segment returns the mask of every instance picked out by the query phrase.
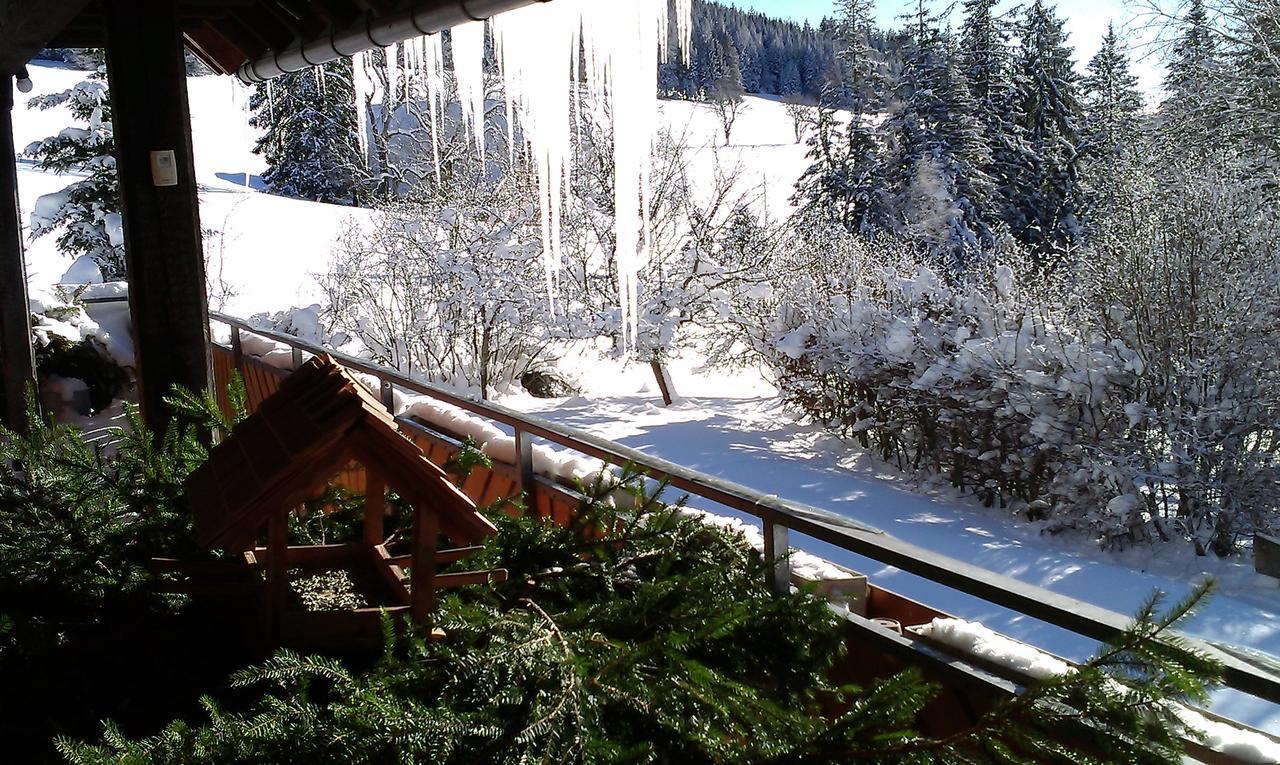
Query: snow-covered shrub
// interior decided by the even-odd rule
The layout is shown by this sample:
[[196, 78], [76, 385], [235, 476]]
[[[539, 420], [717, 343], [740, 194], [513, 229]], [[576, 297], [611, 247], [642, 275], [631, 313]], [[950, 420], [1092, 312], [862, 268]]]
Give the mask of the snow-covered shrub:
[[[640, 264], [637, 291], [637, 333], [631, 350], [637, 360], [660, 362], [703, 338], [688, 330], [712, 328], [731, 313], [737, 294], [759, 283], [776, 244], [777, 226], [755, 214], [762, 190], [744, 183], [741, 165], [716, 163], [711, 177], [695, 189], [689, 165], [689, 148], [685, 136], [663, 132], [654, 151], [651, 190], [645, 211], [650, 224], [646, 256]], [[578, 136], [571, 208], [563, 230], [564, 263], [560, 276], [560, 291], [568, 315], [581, 318], [565, 329], [575, 336], [613, 337], [618, 346], [623, 330], [618, 297], [612, 156], [606, 129], [587, 120]]]
[[[1109, 546], [1153, 538], [1183, 537], [1227, 555], [1243, 532], [1272, 524], [1280, 497], [1276, 490], [1276, 329], [1274, 296], [1244, 295], [1227, 302], [1222, 294], [1202, 294], [1198, 347], [1174, 321], [1148, 326], [1155, 304], [1108, 302], [1098, 318], [1089, 303], [1105, 299], [1095, 284], [1135, 286], [1140, 274], [1120, 272], [1118, 263], [1090, 262], [1097, 284], [1076, 273], [1055, 286], [1019, 279], [1018, 257], [974, 267], [963, 277], [945, 276], [895, 243], [809, 232], [775, 268], [773, 295], [737, 315], [773, 370], [785, 398], [811, 416], [856, 439], [904, 469], [946, 476], [953, 485], [1047, 523], [1046, 529], [1084, 529]], [[1149, 281], [1135, 290], [1150, 297], [1170, 284], [1150, 279], [1157, 273], [1173, 274], [1166, 263], [1148, 260]], [[1200, 282], [1202, 291], [1244, 276], [1221, 267], [1219, 275]], [[1260, 309], [1253, 319], [1235, 312], [1211, 317], [1210, 306]], [[1177, 297], [1163, 309], [1186, 320], [1192, 309]], [[1123, 257], [1137, 256], [1134, 243]], [[1233, 314], [1237, 326], [1221, 322]]]
[[459, 194], [450, 202], [429, 201], [397, 203], [384, 208], [376, 223], [354, 226], [337, 246], [328, 271], [319, 280], [326, 295], [329, 329], [358, 340], [373, 360], [412, 375], [474, 389], [484, 396], [508, 387], [549, 352], [551, 314], [547, 296], [536, 212], [531, 205]]
[[43, 236], [62, 228], [58, 243], [64, 253], [89, 256], [98, 266], [104, 280], [111, 281], [125, 277], [125, 260], [109, 96], [103, 73], [99, 71], [66, 92], [32, 98], [32, 105], [45, 109], [65, 104], [72, 115], [84, 127], [69, 127], [52, 136], [28, 145], [23, 154], [35, 159], [39, 169], [55, 173], [84, 172], [86, 177], [69, 185], [60, 191], [38, 197], [31, 218], [32, 237]]
[[1240, 537], [1254, 530], [1279, 528], [1280, 488], [1280, 390], [1280, 206], [1273, 181], [1258, 178], [1237, 155], [1224, 153], [1204, 161], [1169, 160], [1158, 169], [1160, 182], [1134, 167], [1122, 210], [1099, 227], [1078, 277], [1092, 323], [1109, 340], [1137, 350], [1142, 368], [1126, 403], [1131, 435], [1127, 442], [1134, 488], [1129, 500], [1140, 505], [1162, 537], [1185, 536], [1221, 555], [1230, 551]]

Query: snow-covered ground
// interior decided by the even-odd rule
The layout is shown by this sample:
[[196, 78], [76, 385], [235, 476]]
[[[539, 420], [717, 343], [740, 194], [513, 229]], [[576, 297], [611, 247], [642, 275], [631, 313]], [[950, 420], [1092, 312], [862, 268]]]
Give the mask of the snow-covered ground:
[[[565, 365], [582, 384], [585, 395], [556, 401], [511, 396], [506, 402], [700, 470], [848, 516], [929, 549], [1122, 612], [1131, 612], [1156, 588], [1178, 597], [1204, 571], [1219, 579], [1221, 590], [1187, 628], [1198, 635], [1280, 656], [1280, 585], [1242, 564], [1168, 554], [1174, 548], [1138, 549], [1122, 554], [1103, 553], [1086, 540], [1041, 536], [1037, 529], [943, 490], [909, 486], [889, 467], [857, 456], [851, 445], [798, 422], [780, 407], [774, 390], [759, 374], [711, 372], [700, 368], [696, 359], [675, 362], [672, 373], [684, 398], [672, 407], [662, 407], [647, 367], [625, 367], [584, 354]], [[229, 79], [208, 77], [189, 81], [202, 225], [217, 232], [208, 241], [211, 281], [218, 280], [233, 294], [219, 307], [241, 316], [311, 303], [317, 296], [313, 274], [325, 269], [334, 240], [364, 211], [275, 197], [252, 190], [252, 180], [264, 167], [251, 150], [254, 133], [246, 124], [244, 91]], [[750, 180], [758, 175], [773, 209], [784, 209], [804, 162], [804, 146], [796, 144], [790, 120], [777, 102], [751, 97], [727, 147], [709, 109], [681, 101], [662, 104], [663, 119], [678, 133], [687, 127], [694, 173], [708, 173], [716, 163], [740, 162]], [[1089, 652], [1088, 642], [1062, 631], [811, 540], [793, 537], [793, 542], [870, 575], [875, 582], [964, 618], [981, 620], [998, 631], [1075, 659]], [[33, 295], [60, 281], [71, 264], [49, 237], [29, 244], [28, 265]], [[1280, 708], [1225, 691], [1215, 699], [1214, 711], [1280, 734]], [[20, 101], [14, 112], [17, 146], [54, 134], [71, 123], [65, 110], [32, 111]], [[19, 173], [21, 202], [28, 214], [39, 195], [58, 190], [70, 180], [22, 166]], [[84, 78], [81, 72], [37, 65], [30, 68], [37, 94], [61, 91]]]
[[[1091, 541], [1041, 535], [1036, 526], [1018, 521], [943, 488], [908, 485], [893, 467], [858, 454], [854, 445], [798, 421], [780, 405], [772, 387], [755, 375], [706, 372], [695, 361], [675, 362], [671, 373], [684, 399], [664, 408], [647, 366], [620, 367], [603, 363], [582, 374], [585, 395], [566, 399], [535, 399], [524, 395], [505, 398], [503, 402], [710, 474], [835, 512], [925, 548], [1126, 614], [1134, 612], [1158, 588], [1174, 600], [1188, 592], [1191, 583], [1207, 572], [1219, 582], [1219, 590], [1185, 629], [1192, 634], [1280, 656], [1280, 582], [1254, 573], [1250, 564], [1167, 554], [1174, 548], [1144, 547], [1121, 553], [1103, 553]], [[869, 576], [874, 583], [1063, 656], [1085, 659], [1095, 645], [1079, 636], [820, 542], [793, 534], [790, 542]], [[1213, 711], [1275, 733], [1280, 731], [1280, 707], [1225, 690], [1216, 696]], [[694, 506], [723, 510], [693, 500]]]

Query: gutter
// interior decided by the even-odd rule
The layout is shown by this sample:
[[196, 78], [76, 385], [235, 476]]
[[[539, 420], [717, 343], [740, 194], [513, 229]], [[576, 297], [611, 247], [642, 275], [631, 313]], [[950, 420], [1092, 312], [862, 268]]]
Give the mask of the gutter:
[[309, 42], [298, 42], [281, 51], [271, 51], [254, 61], [247, 61], [237, 69], [236, 76], [246, 84], [253, 84], [345, 57], [351, 57], [376, 47], [385, 47], [472, 21], [482, 21], [498, 14], [544, 0], [411, 0], [408, 9], [378, 18], [366, 11], [361, 20], [346, 28], [331, 30], [328, 35]]

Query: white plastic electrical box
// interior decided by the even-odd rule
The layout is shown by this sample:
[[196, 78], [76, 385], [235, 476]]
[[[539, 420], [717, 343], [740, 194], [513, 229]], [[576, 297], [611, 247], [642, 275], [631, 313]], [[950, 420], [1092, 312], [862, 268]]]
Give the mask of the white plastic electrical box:
[[178, 179], [175, 154], [173, 150], [151, 151], [150, 156], [151, 170], [154, 187], [169, 187], [178, 185]]

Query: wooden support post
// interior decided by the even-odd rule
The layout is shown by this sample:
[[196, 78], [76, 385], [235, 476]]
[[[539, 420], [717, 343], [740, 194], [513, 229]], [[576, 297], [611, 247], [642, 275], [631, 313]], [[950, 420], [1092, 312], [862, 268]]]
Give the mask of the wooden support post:
[[394, 398], [394, 386], [389, 380], [380, 380], [380, 398], [381, 402], [388, 412], [395, 416], [396, 410]]
[[535, 497], [536, 482], [533, 463], [532, 443], [530, 434], [517, 428], [515, 434], [517, 469], [519, 480], [519, 489], [523, 493], [526, 509], [532, 511], [536, 510]]
[[0, 422], [20, 432], [26, 430], [25, 396], [28, 387], [35, 384], [34, 363], [23, 244], [23, 228], [21, 224], [12, 124], [13, 80], [6, 74], [0, 74]]
[[438, 546], [439, 524], [435, 512], [415, 503], [413, 530], [413, 555], [410, 574], [411, 618], [418, 626], [431, 629], [431, 614], [435, 610], [436, 600], [435, 586], [436, 572], [435, 554]]
[[385, 477], [381, 471], [375, 468], [366, 466], [366, 486], [363, 525], [363, 541], [370, 545], [381, 545], [385, 540], [385, 532], [384, 525], [386, 509], [385, 495], [386, 487]]
[[770, 587], [775, 594], [786, 595], [790, 593], [790, 569], [788, 557], [789, 553], [789, 533], [786, 527], [765, 519], [764, 524], [764, 554], [767, 567]]
[[175, 383], [197, 392], [209, 389], [211, 377], [207, 301], [182, 35], [177, 3], [172, 0], [105, 0], [102, 4], [107, 43], [106, 48], [129, 283], [129, 299], [135, 338], [140, 402], [146, 423], [154, 430], [161, 430], [169, 418], [163, 399]]
[[292, 364], [295, 371], [303, 365], [303, 360], [302, 351], [298, 348], [293, 348], [291, 354]]
[[288, 534], [288, 510], [273, 513], [268, 523], [268, 535], [266, 555], [266, 602], [268, 638], [272, 644], [279, 643], [282, 632], [281, 627], [287, 604], [288, 583], [287, 560]]
[[244, 354], [242, 344], [241, 329], [234, 325], [231, 329], [231, 347], [233, 363], [233, 368], [243, 376], [243, 370]]

